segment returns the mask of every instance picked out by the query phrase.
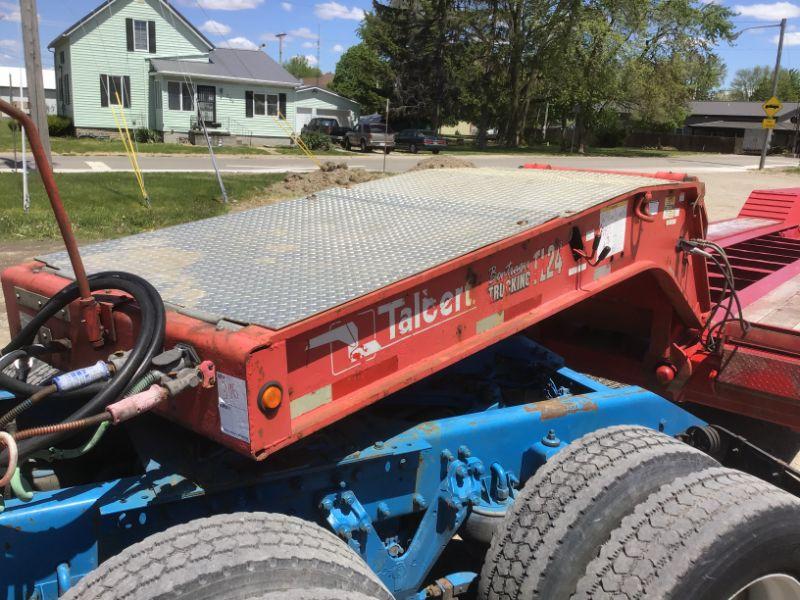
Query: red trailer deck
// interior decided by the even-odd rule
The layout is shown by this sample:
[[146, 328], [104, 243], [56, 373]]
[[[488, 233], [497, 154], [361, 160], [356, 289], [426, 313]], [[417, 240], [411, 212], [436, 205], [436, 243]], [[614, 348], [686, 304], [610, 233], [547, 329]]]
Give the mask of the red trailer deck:
[[[344, 189], [326, 190], [301, 199], [93, 245], [81, 250], [89, 273], [118, 268], [144, 276], [158, 288], [169, 308], [167, 341], [191, 343], [201, 357], [214, 359], [218, 370], [218, 388], [189, 392], [158, 409], [167, 417], [236, 450], [260, 458], [516, 332], [526, 330], [589, 371], [640, 384], [681, 401], [689, 376], [685, 370], [701, 354], [687, 351], [713, 305], [705, 259], [675, 248], [678, 238], [703, 239], [706, 227], [702, 184], [681, 175], [662, 173], [651, 176], [555, 169], [492, 170], [458, 169], [405, 174]], [[61, 252], [4, 272], [3, 281], [13, 334], [41, 300], [62, 288], [72, 275], [66, 255]], [[105, 324], [122, 347], [129, 342], [138, 316], [117, 294], [109, 293], [104, 306]], [[82, 336], [75, 310], [51, 321], [49, 336]], [[71, 367], [93, 362], [110, 350], [90, 351], [87, 343], [76, 343], [81, 350], [67, 360]], [[778, 223], [757, 222], [767, 230]], [[665, 368], [676, 375], [665, 381]]]

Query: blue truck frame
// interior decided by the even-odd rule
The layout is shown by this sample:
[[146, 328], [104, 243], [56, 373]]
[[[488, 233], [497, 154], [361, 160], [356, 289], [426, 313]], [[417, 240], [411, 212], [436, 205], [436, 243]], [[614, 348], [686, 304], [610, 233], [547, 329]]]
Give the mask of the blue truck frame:
[[[5, 503], [0, 518], [0, 577], [7, 600], [56, 599], [104, 560], [143, 538], [179, 523], [214, 514], [245, 511], [262, 511], [292, 514], [328, 527], [360, 554], [398, 599], [435, 596], [437, 584], [464, 590], [477, 575], [469, 571], [446, 571], [445, 579], [431, 580], [432, 570], [450, 541], [473, 512], [500, 518], [513, 501], [517, 490], [545, 461], [565, 445], [591, 431], [614, 425], [637, 424], [675, 435], [703, 422], [665, 399], [637, 387], [610, 387], [564, 366], [562, 359], [524, 336], [514, 336], [384, 400], [370, 410], [350, 418], [259, 464], [210, 444], [202, 456], [191, 455], [184, 444], [192, 435], [155, 416], [132, 421], [128, 432], [143, 466], [141, 473], [128, 477], [49, 491], [27, 492]], [[511, 390], [517, 402], [505, 400], [503, 390]]]

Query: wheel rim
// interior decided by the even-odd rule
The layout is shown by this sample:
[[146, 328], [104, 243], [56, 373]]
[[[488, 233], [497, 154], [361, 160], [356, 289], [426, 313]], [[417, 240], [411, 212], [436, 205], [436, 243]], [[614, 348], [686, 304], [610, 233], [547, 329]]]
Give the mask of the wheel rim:
[[800, 582], [795, 578], [786, 574], [771, 574], [762, 577], [751, 582], [734, 594], [729, 600], [800, 600]]
[[412, 144], [410, 148], [410, 152], [413, 153], [417, 153], [417, 146], [414, 144]]

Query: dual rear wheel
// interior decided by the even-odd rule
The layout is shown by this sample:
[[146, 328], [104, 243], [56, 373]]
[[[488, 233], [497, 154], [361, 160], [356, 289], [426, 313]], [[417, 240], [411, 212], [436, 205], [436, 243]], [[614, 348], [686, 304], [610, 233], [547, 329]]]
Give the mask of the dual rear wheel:
[[483, 600], [598, 600], [604, 599], [757, 600], [800, 600], [800, 504], [794, 496], [744, 473], [724, 468], [708, 456], [672, 438], [646, 428], [622, 426], [596, 431], [572, 443], [547, 462], [526, 484], [493, 537], [480, 578], [478, 596]]

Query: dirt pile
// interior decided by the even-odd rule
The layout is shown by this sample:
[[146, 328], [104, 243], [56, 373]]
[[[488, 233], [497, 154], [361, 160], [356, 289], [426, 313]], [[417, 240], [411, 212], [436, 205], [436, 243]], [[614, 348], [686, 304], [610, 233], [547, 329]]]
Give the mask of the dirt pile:
[[360, 168], [354, 169], [348, 168], [347, 164], [328, 161], [323, 163], [321, 168], [307, 173], [289, 173], [282, 181], [271, 186], [270, 191], [282, 195], [300, 195], [313, 193], [333, 186], [347, 187], [353, 184], [365, 182], [383, 176], [379, 173], [373, 173]]
[[409, 171], [417, 171], [431, 169], [462, 168], [475, 168], [475, 164], [466, 160], [451, 156], [434, 156], [420, 161]]

